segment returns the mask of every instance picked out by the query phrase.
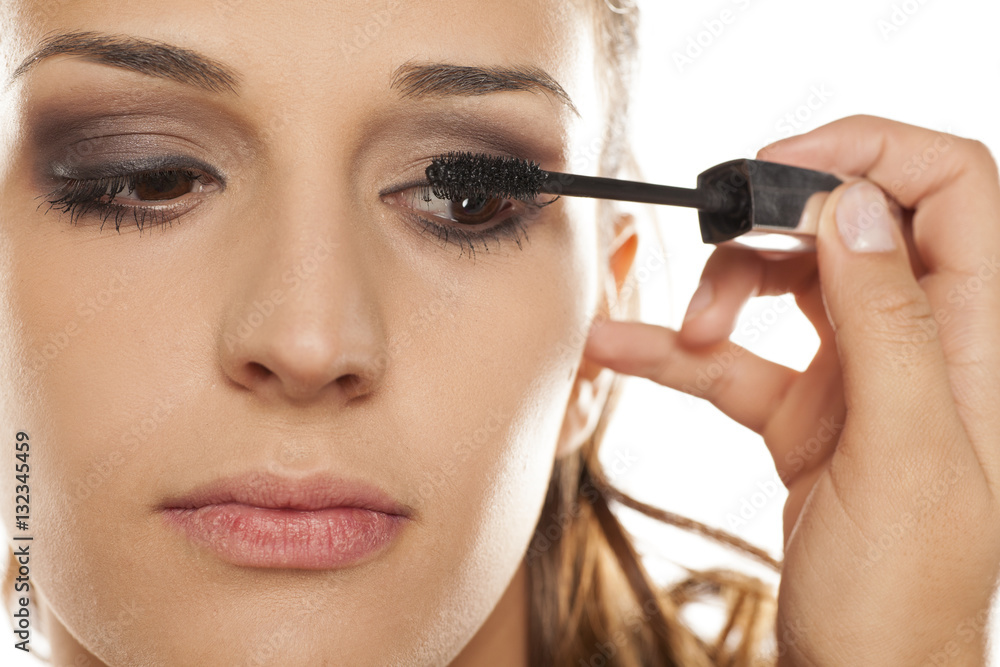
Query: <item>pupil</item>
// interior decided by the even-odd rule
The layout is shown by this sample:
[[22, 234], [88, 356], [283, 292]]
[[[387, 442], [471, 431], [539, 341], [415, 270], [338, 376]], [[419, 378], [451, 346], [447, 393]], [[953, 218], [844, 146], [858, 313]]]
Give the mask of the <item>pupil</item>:
[[496, 197], [474, 196], [465, 198], [453, 200], [450, 213], [455, 221], [463, 224], [474, 225], [485, 223], [493, 219], [500, 212], [505, 200]]
[[471, 215], [475, 215], [482, 212], [489, 200], [484, 197], [474, 197], [465, 199], [460, 203], [464, 214]]

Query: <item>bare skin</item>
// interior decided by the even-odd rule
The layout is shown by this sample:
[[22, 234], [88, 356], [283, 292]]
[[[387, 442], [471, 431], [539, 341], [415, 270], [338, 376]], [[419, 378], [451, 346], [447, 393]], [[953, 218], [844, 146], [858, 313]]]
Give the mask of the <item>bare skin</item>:
[[[606, 309], [607, 275], [620, 284], [631, 265], [637, 239], [626, 216], [609, 222], [613, 246], [602, 237], [592, 202], [560, 202], [525, 218], [519, 238], [486, 236], [467, 248], [440, 238], [413, 220], [413, 197], [389, 196], [420, 177], [431, 156], [452, 150], [511, 151], [560, 171], [592, 141], [604, 123], [595, 80], [589, 15], [561, 2], [390, 2], [382, 13], [361, 2], [179, 2], [72, 0], [59, 3], [5, 2], [2, 17], [4, 80], [53, 32], [89, 31], [156, 40], [196, 51], [236, 74], [236, 90], [213, 90], [72, 55], [53, 55], [34, 64], [5, 89], [0, 116], [0, 301], [2, 421], [7, 431], [31, 434], [33, 556], [31, 574], [57, 664], [132, 665], [224, 664], [517, 665], [526, 662], [526, 603], [522, 558], [539, 514], [553, 460], [584, 441], [612, 374], [581, 359], [583, 337], [596, 313]], [[226, 563], [163, 524], [163, 499], [221, 476], [266, 470], [293, 480], [320, 470], [365, 480], [412, 509], [411, 519], [385, 552], [350, 568], [326, 570], [247, 568]], [[165, 154], [190, 156], [226, 175], [181, 193], [168, 223], [138, 229], [135, 212], [120, 221], [68, 214], [44, 205], [57, 165], [77, 166]], [[391, 86], [393, 73], [407, 62], [544, 69], [574, 103], [544, 89], [407, 98]], [[4, 463], [4, 494], [13, 495], [13, 467]]]

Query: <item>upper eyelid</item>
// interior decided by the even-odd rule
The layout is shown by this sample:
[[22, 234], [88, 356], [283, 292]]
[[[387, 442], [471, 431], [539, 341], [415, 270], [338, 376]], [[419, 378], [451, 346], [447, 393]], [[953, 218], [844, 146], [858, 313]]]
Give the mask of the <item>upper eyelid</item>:
[[75, 171], [64, 163], [56, 163], [52, 165], [52, 174], [57, 177], [77, 181], [93, 181], [152, 172], [183, 169], [201, 171], [212, 177], [224, 189], [228, 180], [225, 173], [200, 159], [179, 155], [168, 155], [134, 159], [83, 167], [78, 167]]

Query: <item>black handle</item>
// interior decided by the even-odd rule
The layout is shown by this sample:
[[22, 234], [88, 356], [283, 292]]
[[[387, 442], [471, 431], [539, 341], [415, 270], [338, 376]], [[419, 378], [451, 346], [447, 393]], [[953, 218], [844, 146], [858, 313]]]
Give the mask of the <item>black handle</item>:
[[[734, 240], [742, 244], [776, 250], [801, 251], [815, 249], [815, 215], [806, 215], [811, 198], [819, 192], [829, 192], [842, 183], [841, 179], [828, 173], [776, 163], [749, 159], [738, 159], [714, 166], [698, 176], [698, 190], [705, 192], [706, 196], [729, 204], [716, 210], [699, 210], [699, 217], [703, 242], [716, 244]], [[782, 238], [767, 239], [776, 235]]]

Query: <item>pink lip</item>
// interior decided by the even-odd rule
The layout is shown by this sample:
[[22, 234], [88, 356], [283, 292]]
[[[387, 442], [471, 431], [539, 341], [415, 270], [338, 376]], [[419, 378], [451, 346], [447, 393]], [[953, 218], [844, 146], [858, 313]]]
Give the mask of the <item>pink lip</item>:
[[169, 499], [162, 504], [166, 521], [179, 529], [193, 542], [214, 552], [225, 561], [241, 566], [274, 568], [327, 569], [346, 567], [360, 562], [387, 548], [410, 518], [411, 510], [374, 487], [355, 480], [344, 480], [321, 474], [294, 480], [267, 473], [250, 473], [210, 483], [182, 496]]

